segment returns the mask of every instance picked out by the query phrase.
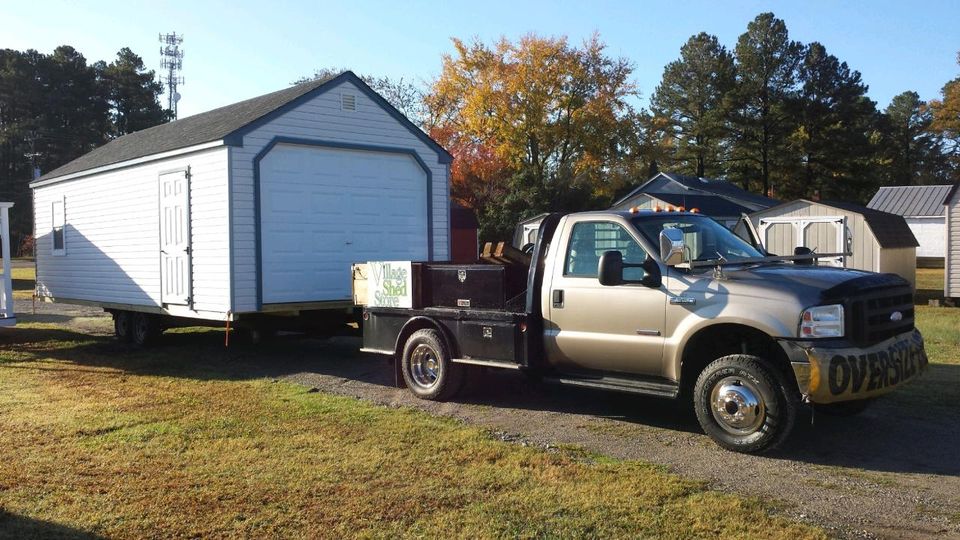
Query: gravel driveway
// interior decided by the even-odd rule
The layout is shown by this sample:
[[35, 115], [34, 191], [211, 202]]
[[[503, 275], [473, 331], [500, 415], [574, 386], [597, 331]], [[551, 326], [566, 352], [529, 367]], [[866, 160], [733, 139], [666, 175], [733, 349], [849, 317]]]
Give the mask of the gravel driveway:
[[[793, 437], [778, 452], [762, 456], [747, 456], [720, 450], [701, 432], [692, 411], [671, 401], [549, 385], [533, 381], [516, 372], [472, 370], [466, 389], [453, 403], [424, 402], [393, 386], [393, 373], [382, 357], [358, 352], [359, 339], [339, 338], [327, 341], [284, 339], [285, 358], [279, 359], [271, 346], [250, 347], [236, 346], [236, 356], [269, 366], [268, 373], [327, 392], [356, 397], [388, 406], [410, 406], [486, 428], [504, 440], [542, 446], [575, 445], [599, 454], [660, 464], [679, 474], [709, 482], [714, 488], [773, 501], [781, 512], [796, 519], [826, 527], [836, 536], [850, 538], [960, 538], [960, 403], [927, 405], [921, 398], [923, 385], [960, 385], [960, 366], [935, 366], [914, 384], [917, 390], [884, 398], [854, 419], [823, 416], [800, 415]], [[61, 322], [99, 333], [109, 332], [109, 320], [90, 320], [99, 315], [96, 309], [38, 303], [38, 315], [32, 316], [29, 301], [17, 304], [21, 321]]]

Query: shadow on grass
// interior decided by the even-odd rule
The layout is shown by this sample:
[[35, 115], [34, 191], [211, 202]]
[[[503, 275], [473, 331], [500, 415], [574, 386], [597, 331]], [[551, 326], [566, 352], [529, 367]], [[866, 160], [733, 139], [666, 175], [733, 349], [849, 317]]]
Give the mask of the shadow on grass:
[[[393, 372], [382, 356], [359, 353], [359, 338], [308, 339], [282, 336], [267, 344], [251, 345], [235, 340], [228, 349], [223, 346], [223, 332], [218, 330], [177, 331], [165, 334], [156, 347], [140, 349], [116, 342], [113, 338], [92, 336], [67, 330], [22, 328], [11, 334], [0, 333], [0, 369], [18, 367], [3, 363], [6, 356], [19, 363], [51, 358], [73, 364], [43, 369], [76, 369], [82, 366], [110, 368], [131, 373], [206, 380], [240, 380], [316, 374], [393, 389]], [[827, 466], [848, 467], [875, 471], [960, 476], [960, 462], [956, 458], [960, 442], [960, 365], [933, 364], [918, 380], [879, 400], [859, 416], [847, 418], [830, 417], [802, 407], [793, 436], [781, 449], [768, 455], [771, 459], [787, 459]], [[499, 409], [571, 414], [619, 420], [640, 429], [657, 428], [693, 433], [701, 433], [690, 403], [542, 384], [513, 371], [471, 369], [466, 389], [455, 402]], [[616, 430], [620, 436], [630, 436], [630, 430]]]
[[23, 539], [84, 539], [88, 540], [105, 538], [97, 535], [54, 523], [35, 519], [20, 515], [14, 514], [0, 508], [0, 538]]

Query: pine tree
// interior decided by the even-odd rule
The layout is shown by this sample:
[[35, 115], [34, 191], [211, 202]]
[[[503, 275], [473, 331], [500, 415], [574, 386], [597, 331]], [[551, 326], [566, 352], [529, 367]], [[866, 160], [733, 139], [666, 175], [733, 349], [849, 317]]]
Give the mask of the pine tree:
[[762, 13], [750, 22], [746, 32], [739, 37], [735, 50], [737, 73], [737, 105], [732, 118], [735, 129], [733, 145], [734, 172], [747, 187], [756, 178], [764, 194], [770, 194], [772, 177], [779, 166], [787, 144], [787, 136], [793, 129], [788, 103], [796, 93], [797, 68], [801, 60], [802, 44], [790, 40], [785, 23], [770, 13]]
[[147, 71], [142, 59], [127, 47], [119, 51], [115, 60], [108, 65], [100, 64], [101, 78], [106, 98], [111, 108], [112, 136], [117, 137], [170, 121], [173, 112], [162, 108], [159, 102], [159, 97], [163, 91], [163, 85], [156, 80], [154, 70]]
[[676, 139], [677, 145], [674, 159], [680, 171], [700, 177], [722, 175], [724, 160], [727, 109], [735, 83], [735, 75], [733, 57], [718, 41], [716, 37], [704, 32], [691, 37], [681, 49], [681, 58], [666, 65], [662, 80], [651, 99], [651, 106], [656, 116], [666, 119]]

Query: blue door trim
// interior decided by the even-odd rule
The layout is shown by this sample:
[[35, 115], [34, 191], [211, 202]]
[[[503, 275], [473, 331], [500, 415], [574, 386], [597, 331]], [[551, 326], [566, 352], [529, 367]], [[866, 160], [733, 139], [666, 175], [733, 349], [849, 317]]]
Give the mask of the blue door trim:
[[351, 71], [346, 71], [295, 99], [267, 113], [256, 120], [241, 127], [223, 137], [224, 143], [233, 146], [243, 146], [243, 137], [248, 133], [317, 96], [322, 94], [344, 82], [350, 82], [361, 92], [378, 105], [395, 119], [406, 129], [437, 153], [439, 164], [450, 164], [453, 158], [451, 154], [386, 100]]
[[290, 137], [276, 136], [253, 158], [254, 190], [255, 237], [256, 276], [256, 291], [257, 311], [261, 311], [263, 306], [262, 240], [261, 213], [261, 194], [260, 183], [261, 179], [260, 168], [261, 162], [274, 147], [281, 144], [388, 153], [406, 155], [411, 156], [424, 172], [426, 179], [427, 240], [427, 260], [433, 260], [433, 210], [432, 197], [433, 185], [432, 172], [414, 149], [392, 147]]

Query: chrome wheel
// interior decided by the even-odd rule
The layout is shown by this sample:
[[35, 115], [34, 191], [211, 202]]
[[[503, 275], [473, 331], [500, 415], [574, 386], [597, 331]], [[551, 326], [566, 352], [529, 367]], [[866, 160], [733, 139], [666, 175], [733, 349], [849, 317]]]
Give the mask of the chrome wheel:
[[758, 388], [750, 381], [742, 377], [735, 377], [731, 376], [722, 379], [714, 385], [710, 397], [711, 411], [714, 418], [725, 431], [735, 435], [743, 435], [755, 432], [763, 425], [766, 415], [766, 408]]
[[436, 352], [428, 345], [419, 343], [410, 356], [409, 369], [411, 377], [416, 384], [424, 388], [431, 388], [436, 384], [440, 377], [441, 363]]

